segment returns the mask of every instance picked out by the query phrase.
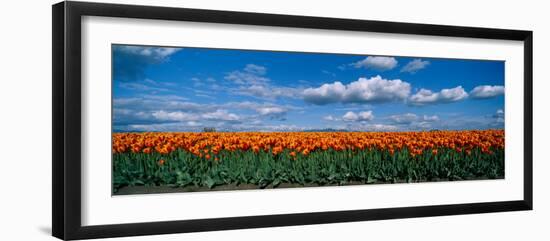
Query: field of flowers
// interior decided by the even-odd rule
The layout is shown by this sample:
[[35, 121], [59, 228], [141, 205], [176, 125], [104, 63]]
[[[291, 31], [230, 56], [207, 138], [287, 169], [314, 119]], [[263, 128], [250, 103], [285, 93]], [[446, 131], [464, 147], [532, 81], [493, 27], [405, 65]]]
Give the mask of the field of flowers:
[[450, 180], [492, 179], [504, 177], [504, 130], [472, 130], [465, 131], [393, 132], [252, 132], [156, 133], [114, 133], [112, 145], [113, 159], [113, 188], [115, 195], [118, 189], [129, 186], [159, 186], [182, 187], [190, 186], [212, 188], [222, 185], [230, 185], [251, 184], [258, 188], [276, 187], [283, 183], [302, 185], [344, 185], [350, 183], [384, 183]]

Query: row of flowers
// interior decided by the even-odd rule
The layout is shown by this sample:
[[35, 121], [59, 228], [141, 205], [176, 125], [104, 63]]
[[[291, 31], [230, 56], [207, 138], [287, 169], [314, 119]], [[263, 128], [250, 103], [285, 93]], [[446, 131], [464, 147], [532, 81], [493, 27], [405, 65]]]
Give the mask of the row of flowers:
[[271, 132], [267, 133], [257, 132], [234, 132], [174, 133], [113, 133], [112, 153], [132, 152], [137, 153], [150, 153], [155, 152], [166, 154], [176, 150], [181, 149], [202, 157], [209, 159], [211, 155], [217, 155], [221, 150], [233, 151], [237, 150], [258, 152], [262, 150], [276, 155], [288, 149], [291, 155], [301, 154], [306, 156], [313, 151], [333, 149], [337, 151], [348, 150], [361, 150], [375, 148], [392, 152], [406, 148], [411, 155], [420, 155], [426, 150], [430, 150], [436, 154], [438, 148], [449, 148], [461, 152], [470, 153], [472, 149], [479, 148], [485, 153], [490, 153], [492, 148], [504, 148], [504, 130], [468, 130], [466, 131], [440, 131], [418, 132]]

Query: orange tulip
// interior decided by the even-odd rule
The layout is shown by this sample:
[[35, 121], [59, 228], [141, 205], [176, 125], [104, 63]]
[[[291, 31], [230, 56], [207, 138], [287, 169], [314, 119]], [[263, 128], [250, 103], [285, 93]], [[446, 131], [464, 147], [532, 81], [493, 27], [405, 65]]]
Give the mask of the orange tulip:
[[338, 151], [350, 150], [354, 151], [370, 149], [387, 150], [391, 153], [406, 148], [412, 156], [419, 155], [426, 149], [431, 149], [433, 154], [437, 154], [439, 149], [446, 148], [471, 154], [473, 150], [478, 148], [484, 153], [492, 153], [492, 150], [504, 148], [504, 130], [474, 130], [470, 131], [441, 131], [419, 132], [338, 132], [334, 133], [320, 132], [277, 132], [265, 133], [261, 132], [211, 133], [113, 133], [112, 153], [121, 153], [128, 152], [150, 154], [154, 152], [162, 154], [166, 154], [178, 150], [183, 150], [200, 157], [204, 156], [210, 159], [212, 155], [217, 155], [223, 151], [242, 151], [267, 152], [271, 151], [274, 156], [288, 150], [294, 158], [297, 153], [307, 156], [312, 152], [332, 149]]

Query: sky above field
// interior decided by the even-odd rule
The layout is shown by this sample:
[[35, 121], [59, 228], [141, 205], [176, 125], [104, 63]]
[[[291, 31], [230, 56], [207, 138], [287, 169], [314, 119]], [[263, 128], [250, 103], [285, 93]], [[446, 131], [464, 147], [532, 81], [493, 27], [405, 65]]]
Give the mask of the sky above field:
[[364, 131], [407, 131], [430, 130], [496, 129], [504, 128], [504, 61], [443, 59], [414, 57], [355, 55], [191, 48], [166, 48], [138, 46], [112, 45], [113, 65], [113, 130], [118, 132], [131, 131], [201, 131], [205, 128], [214, 128], [218, 131], [310, 131], [319, 130]]

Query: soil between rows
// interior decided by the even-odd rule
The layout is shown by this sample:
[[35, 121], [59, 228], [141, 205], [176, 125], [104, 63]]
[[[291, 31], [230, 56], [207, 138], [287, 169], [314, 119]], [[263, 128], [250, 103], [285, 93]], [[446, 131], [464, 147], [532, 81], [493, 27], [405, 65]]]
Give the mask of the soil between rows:
[[[388, 182], [377, 182], [371, 183], [355, 182], [351, 182], [344, 184], [331, 184], [319, 185], [314, 183], [305, 185], [292, 183], [282, 183], [275, 187], [273, 185], [269, 185], [263, 188], [254, 184], [227, 184], [215, 186], [211, 189], [204, 186], [199, 187], [197, 186], [173, 187], [169, 186], [128, 186], [120, 187], [113, 196], [125, 195], [146, 194], [175, 193], [203, 192], [220, 191], [256, 190], [269, 189], [299, 188], [314, 187], [326, 187], [345, 186], [362, 185], [385, 184], [397, 184], [399, 183], [404, 184], [408, 182], [404, 181]], [[503, 179], [505, 177], [498, 177], [494, 179], [489, 179], [485, 177], [480, 177], [471, 179], [461, 180], [437, 179], [428, 181], [428, 180], [417, 182], [413, 182], [408, 184], [428, 183], [439, 182], [448, 182], [471, 181], [481, 181]]]

